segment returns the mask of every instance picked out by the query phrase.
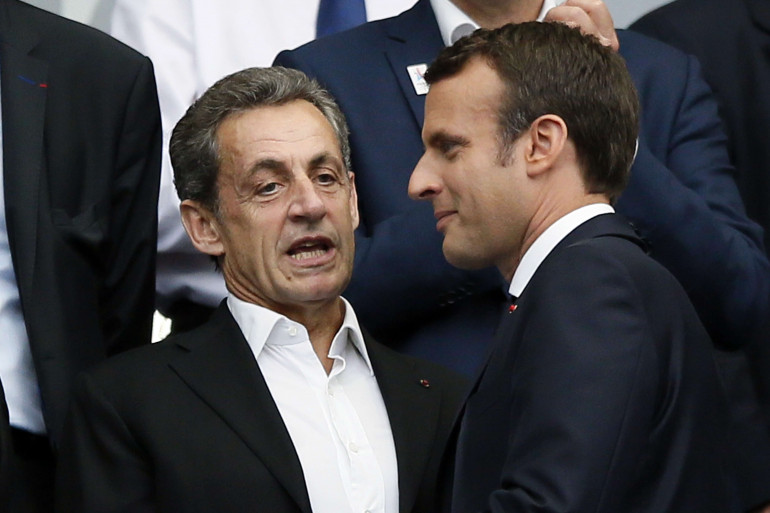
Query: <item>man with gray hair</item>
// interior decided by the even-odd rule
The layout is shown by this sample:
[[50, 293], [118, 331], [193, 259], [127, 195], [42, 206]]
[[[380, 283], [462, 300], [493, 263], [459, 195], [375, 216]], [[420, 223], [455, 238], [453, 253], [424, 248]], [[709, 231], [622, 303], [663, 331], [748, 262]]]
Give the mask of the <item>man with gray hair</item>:
[[358, 212], [345, 119], [331, 96], [300, 72], [281, 68], [251, 68], [228, 76], [211, 87], [189, 110], [174, 129], [170, 150], [185, 229], [196, 248], [217, 260], [230, 294], [204, 326], [113, 360], [81, 377], [61, 450], [57, 498], [59, 510], [82, 513], [110, 511], [227, 512], [422, 512], [434, 509], [438, 465], [463, 388], [461, 381], [438, 366], [399, 355], [371, 340], [358, 324], [352, 306], [340, 296], [351, 277]]

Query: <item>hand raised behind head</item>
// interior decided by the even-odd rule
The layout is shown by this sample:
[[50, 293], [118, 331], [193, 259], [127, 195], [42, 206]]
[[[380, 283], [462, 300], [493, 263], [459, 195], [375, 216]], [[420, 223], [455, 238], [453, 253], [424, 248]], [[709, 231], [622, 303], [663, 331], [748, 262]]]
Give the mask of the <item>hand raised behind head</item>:
[[619, 45], [611, 15], [605, 3], [601, 0], [568, 0], [562, 4], [548, 11], [545, 17], [545, 21], [558, 21], [574, 27], [579, 27], [584, 33], [596, 36], [602, 44], [610, 47], [617, 52]]

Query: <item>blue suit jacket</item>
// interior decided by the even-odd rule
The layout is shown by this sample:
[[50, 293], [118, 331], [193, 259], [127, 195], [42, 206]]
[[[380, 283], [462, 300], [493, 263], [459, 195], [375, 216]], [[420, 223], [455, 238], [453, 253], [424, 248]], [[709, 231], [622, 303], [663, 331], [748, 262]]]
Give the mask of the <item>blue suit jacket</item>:
[[[429, 0], [420, 0], [413, 8], [396, 17], [375, 22], [279, 54], [274, 63], [299, 69], [318, 79], [336, 97], [348, 119], [362, 224], [358, 232], [356, 266], [347, 294], [365, 325], [383, 342], [398, 341], [397, 348], [447, 364], [470, 374], [477, 367], [496, 327], [505, 287], [497, 271], [468, 272], [454, 269], [445, 262], [430, 206], [411, 201], [406, 194], [409, 177], [424, 148], [420, 137], [425, 96], [417, 95], [406, 70], [409, 65], [431, 62], [444, 46]], [[632, 221], [652, 246], [652, 255], [681, 281], [716, 343], [726, 346], [742, 345], [767, 314], [770, 297], [770, 266], [762, 250], [761, 229], [746, 217], [732, 175], [716, 105], [695, 61], [670, 47], [634, 33], [620, 31], [621, 50], [639, 90], [643, 113], [639, 152], [630, 184], [616, 207]]]
[[452, 512], [510, 511], [623, 513], [736, 512], [730, 473], [726, 472], [727, 432], [725, 408], [708, 337], [684, 291], [669, 272], [645, 254], [632, 228], [617, 215], [601, 215], [578, 226], [547, 256], [517, 300], [515, 311], [504, 314], [494, 350], [466, 405], [458, 440]]
[[[770, 129], [770, 29], [770, 3], [765, 0], [679, 0], [655, 10], [633, 24], [631, 28], [647, 34], [696, 56], [702, 64], [706, 80], [713, 87], [728, 134], [730, 155], [737, 168], [737, 181], [749, 215], [765, 227], [765, 245], [770, 244]], [[763, 336], [746, 350], [766, 418], [770, 416], [770, 327], [766, 327]], [[770, 483], [765, 482], [761, 489], [748, 494], [749, 503], [770, 499]], [[728, 379], [728, 386], [746, 388], [746, 384]], [[740, 365], [745, 373], [745, 363], [730, 361], [728, 365]], [[746, 473], [757, 474], [757, 469], [744, 467]], [[756, 452], [756, 446], [747, 444], [746, 451]], [[756, 420], [751, 426], [762, 426]], [[750, 404], [742, 407], [749, 412]]]
[[749, 215], [765, 228], [765, 246], [770, 245], [770, 134], [768, 127], [770, 121], [770, 3], [764, 0], [679, 0], [655, 10], [634, 23], [631, 28], [665, 42], [697, 57], [703, 66], [705, 78], [715, 92], [730, 140], [729, 149], [737, 170], [737, 181]]

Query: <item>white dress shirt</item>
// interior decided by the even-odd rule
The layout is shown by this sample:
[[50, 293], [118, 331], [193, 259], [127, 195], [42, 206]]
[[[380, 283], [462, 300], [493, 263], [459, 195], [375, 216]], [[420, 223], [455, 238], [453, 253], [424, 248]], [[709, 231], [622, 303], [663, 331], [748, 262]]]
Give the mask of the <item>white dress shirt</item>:
[[313, 513], [398, 513], [398, 478], [396, 454], [388, 416], [366, 349], [356, 317], [350, 305], [345, 301], [346, 312], [343, 323], [333, 340], [328, 356], [335, 361], [328, 376], [312, 346], [304, 326], [270, 310], [238, 299], [230, 294], [227, 304], [250, 346], [289, 433], [302, 467]]
[[599, 215], [615, 212], [612, 206], [602, 203], [596, 203], [579, 208], [560, 218], [550, 226], [539, 236], [525, 253], [514, 273], [509, 290], [510, 294], [515, 297], [519, 297], [540, 265], [555, 247], [560, 242], [577, 227], [587, 221]]
[[[445, 45], [449, 46], [462, 37], [469, 34], [480, 27], [478, 24], [456, 6], [449, 0], [430, 0], [431, 6], [433, 10]], [[549, 10], [559, 4], [556, 0], [544, 0], [537, 21], [542, 21]]]
[[[230, 0], [223, 2], [212, 0], [116, 0], [111, 19], [110, 34], [149, 57], [153, 61], [158, 90], [163, 129], [164, 146], [159, 201], [159, 217], [157, 275], [158, 309], [163, 311], [180, 298], [215, 307], [227, 294], [221, 274], [216, 272], [208, 256], [194, 250], [182, 226], [167, 146], [172, 129], [192, 102], [219, 78], [247, 67], [269, 66], [280, 51], [294, 48], [314, 39], [318, 0]], [[415, 0], [366, 0], [367, 20], [374, 20], [398, 14], [415, 4]]]

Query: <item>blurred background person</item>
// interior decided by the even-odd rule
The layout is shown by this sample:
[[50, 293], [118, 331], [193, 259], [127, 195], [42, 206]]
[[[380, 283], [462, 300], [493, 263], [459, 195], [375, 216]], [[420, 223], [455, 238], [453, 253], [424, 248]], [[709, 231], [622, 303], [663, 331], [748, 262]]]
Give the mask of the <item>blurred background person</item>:
[[11, 418], [10, 504], [6, 512], [51, 512], [55, 455], [75, 375], [110, 355], [150, 342], [154, 296], [155, 255], [161, 140], [160, 118], [152, 65], [148, 59], [101, 32], [14, 0], [0, 0], [0, 93], [2, 97], [2, 193], [0, 197], [0, 269], [0, 374]]

